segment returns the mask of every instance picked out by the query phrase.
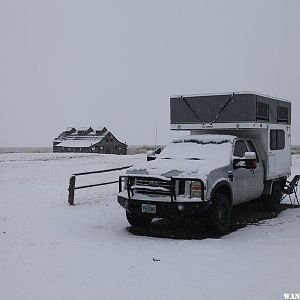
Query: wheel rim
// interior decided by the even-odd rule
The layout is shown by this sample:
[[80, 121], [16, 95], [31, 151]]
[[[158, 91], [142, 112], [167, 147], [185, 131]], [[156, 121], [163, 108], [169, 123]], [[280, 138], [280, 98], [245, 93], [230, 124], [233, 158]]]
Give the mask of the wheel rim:
[[222, 203], [219, 208], [218, 216], [218, 220], [220, 225], [225, 225], [227, 221], [228, 213], [226, 205], [223, 203]]

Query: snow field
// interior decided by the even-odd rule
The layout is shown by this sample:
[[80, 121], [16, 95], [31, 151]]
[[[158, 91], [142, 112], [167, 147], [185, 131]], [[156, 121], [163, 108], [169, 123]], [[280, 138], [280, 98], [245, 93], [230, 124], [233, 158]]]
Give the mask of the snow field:
[[[137, 236], [130, 234], [127, 230], [128, 225], [124, 211], [118, 204], [116, 199], [118, 184], [75, 191], [75, 207], [67, 205], [67, 190], [69, 177], [72, 173], [124, 166], [143, 162], [147, 158], [142, 154], [129, 156], [66, 154], [0, 154], [0, 300], [37, 299], [131, 299], [283, 299], [283, 293], [300, 291], [299, 277], [300, 261], [298, 250], [300, 245], [300, 209], [289, 209], [281, 213], [277, 218], [261, 222], [259, 226], [248, 226], [219, 239], [189, 240], [176, 240]], [[78, 178], [77, 185], [113, 180], [123, 171], [110, 174], [92, 175]], [[300, 173], [300, 156], [293, 157], [293, 174]]]

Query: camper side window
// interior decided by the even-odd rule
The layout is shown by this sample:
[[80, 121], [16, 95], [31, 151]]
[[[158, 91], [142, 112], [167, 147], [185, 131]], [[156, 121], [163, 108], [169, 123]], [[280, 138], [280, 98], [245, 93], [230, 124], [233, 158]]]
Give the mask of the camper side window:
[[286, 107], [278, 106], [277, 111], [277, 121], [280, 122], [286, 122], [287, 124], [288, 120], [288, 108]]
[[270, 150], [281, 150], [285, 148], [285, 134], [284, 130], [270, 130]]
[[269, 105], [265, 103], [261, 102], [257, 102], [257, 110], [256, 112], [257, 120], [265, 120], [269, 121]]

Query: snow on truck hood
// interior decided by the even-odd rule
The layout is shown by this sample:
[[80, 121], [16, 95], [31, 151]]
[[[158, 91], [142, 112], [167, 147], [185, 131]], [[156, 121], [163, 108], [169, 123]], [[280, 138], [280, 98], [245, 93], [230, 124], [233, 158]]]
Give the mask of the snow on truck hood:
[[205, 180], [209, 173], [214, 170], [228, 165], [230, 161], [232, 150], [232, 142], [237, 137], [229, 135], [208, 135], [199, 135], [187, 136], [182, 138], [176, 139], [163, 150], [156, 160], [143, 163], [132, 167], [127, 170], [126, 174], [130, 175], [162, 177], [168, 178], [173, 177], [188, 177], [197, 178]]

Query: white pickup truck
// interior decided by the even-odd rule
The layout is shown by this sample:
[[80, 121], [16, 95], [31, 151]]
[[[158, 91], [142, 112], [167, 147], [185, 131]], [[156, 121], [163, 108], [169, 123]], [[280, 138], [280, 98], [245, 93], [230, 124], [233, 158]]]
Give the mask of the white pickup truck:
[[290, 125], [266, 122], [258, 122], [222, 122], [194, 124], [173, 124], [173, 130], [177, 126], [189, 128], [192, 134], [176, 139], [162, 150], [155, 160], [150, 161], [134, 166], [127, 170], [125, 175], [120, 178], [120, 192], [118, 196], [118, 202], [125, 208], [128, 222], [133, 226], [149, 226], [153, 218], [176, 217], [207, 214], [208, 218], [208, 224], [214, 232], [223, 234], [229, 230], [232, 206], [258, 198], [262, 197], [266, 208], [274, 210], [278, 209], [282, 195], [282, 187], [290, 173], [291, 164], [290, 147]]

